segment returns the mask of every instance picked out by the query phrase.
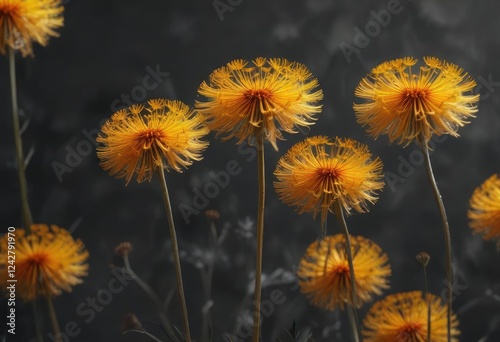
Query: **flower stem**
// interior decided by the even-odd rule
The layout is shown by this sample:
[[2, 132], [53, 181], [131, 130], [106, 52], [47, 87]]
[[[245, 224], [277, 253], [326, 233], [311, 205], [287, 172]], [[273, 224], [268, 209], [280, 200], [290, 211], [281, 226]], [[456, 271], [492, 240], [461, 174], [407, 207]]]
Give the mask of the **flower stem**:
[[15, 50], [8, 46], [9, 68], [10, 80], [13, 124], [13, 131], [15, 143], [19, 188], [21, 200], [21, 205], [23, 225], [26, 231], [29, 232], [32, 224], [32, 218], [28, 200], [28, 191], [25, 173], [25, 161], [23, 151], [19, 119], [19, 111], [17, 97], [17, 88], [15, 62]]
[[62, 342], [61, 334], [58, 322], [53, 304], [53, 300], [50, 296], [46, 296], [50, 320], [52, 325], [52, 329], [55, 336], [56, 342]]
[[452, 299], [453, 278], [452, 277], [452, 255], [451, 236], [446, 212], [444, 204], [433, 173], [429, 152], [425, 138], [422, 134], [420, 143], [425, 157], [425, 162], [428, 179], [432, 187], [434, 196], [437, 203], [442, 220], [442, 225], [444, 233], [446, 252], [447, 280], [447, 338], [448, 342], [451, 342], [451, 321]]
[[357, 301], [356, 290], [356, 286], [353, 262], [352, 249], [350, 237], [347, 225], [345, 219], [343, 210], [339, 201], [336, 201], [334, 210], [336, 215], [339, 222], [342, 227], [346, 242], [346, 250], [348, 258], [350, 277], [351, 286], [352, 304], [349, 304], [352, 310], [353, 318], [351, 321], [353, 323], [353, 327], [354, 341], [357, 342], [359, 341], [359, 322], [356, 309]]
[[354, 307], [350, 305], [348, 305], [346, 310], [347, 312], [350, 324], [354, 338], [354, 341], [357, 342], [359, 341], [358, 331], [357, 324], [356, 311]]
[[322, 220], [321, 225], [321, 231], [318, 239], [319, 241], [324, 240], [327, 234], [327, 216], [326, 214], [324, 220]]
[[149, 337], [153, 340], [157, 342], [163, 342], [155, 336], [144, 329], [139, 330], [135, 329], [133, 329], [131, 330], [126, 331], [122, 334], [125, 334], [131, 332], [135, 332], [139, 333], [144, 334]]
[[257, 234], [256, 238], [257, 240], [255, 280], [254, 297], [254, 320], [253, 335], [252, 342], [259, 342], [260, 338], [261, 329], [260, 312], [261, 292], [262, 261], [263, 251], [264, 216], [265, 202], [265, 169], [264, 156], [263, 133], [261, 132], [257, 137], [258, 171], [258, 205], [257, 228]]
[[176, 276], [178, 296], [179, 296], [180, 306], [183, 323], [186, 342], [190, 342], [191, 340], [189, 328], [188, 314], [187, 309], [184, 292], [179, 252], [175, 228], [171, 206], [168, 190], [163, 167], [159, 167], [158, 170], [164, 203], [167, 216], [171, 240]]
[[136, 282], [151, 299], [157, 306], [159, 314], [165, 329], [170, 338], [177, 342], [177, 338], [171, 324], [168, 320], [165, 313], [164, 313], [162, 304], [160, 300], [156, 294], [147, 283], [144, 282], [133, 270], [130, 265], [130, 261], [129, 260], [128, 255], [124, 255], [123, 260], [124, 260], [125, 268], [127, 272]]

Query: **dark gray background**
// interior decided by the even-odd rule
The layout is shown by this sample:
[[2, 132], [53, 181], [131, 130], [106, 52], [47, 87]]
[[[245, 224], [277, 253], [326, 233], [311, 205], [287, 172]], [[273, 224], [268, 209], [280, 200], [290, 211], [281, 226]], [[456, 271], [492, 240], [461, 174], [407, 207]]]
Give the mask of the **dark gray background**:
[[[134, 311], [149, 330], [162, 337], [161, 331], [150, 323], [159, 321], [153, 305], [135, 283], [128, 284], [89, 324], [75, 311], [79, 304], [108, 286], [114, 246], [121, 241], [130, 240], [136, 249], [131, 255], [132, 266], [162, 297], [172, 288], [174, 273], [169, 258], [167, 227], [157, 182], [125, 185], [123, 181], [113, 179], [100, 168], [94, 150], [59, 181], [53, 170], [53, 162], [64, 163], [68, 150], [87, 140], [81, 130], [94, 131], [112, 113], [114, 101], [141, 85], [148, 66], [169, 73], [146, 98], [165, 97], [193, 104], [199, 84], [216, 68], [235, 58], [282, 57], [306, 64], [319, 81], [324, 92], [323, 111], [311, 131], [287, 136], [277, 153], [267, 145], [266, 158], [268, 182], [264, 266], [267, 276], [277, 270], [276, 283], [265, 287], [262, 298], [269, 299], [273, 290], [278, 289], [287, 297], [264, 321], [264, 342], [285, 336], [284, 331], [295, 319], [299, 330], [311, 329], [315, 341], [349, 341], [345, 312], [328, 313], [312, 307], [292, 284], [284, 283], [279, 271], [293, 271], [303, 253], [319, 232], [319, 223], [306, 214], [300, 216], [277, 199], [272, 186], [272, 176], [277, 160], [288, 148], [305, 137], [318, 134], [349, 137], [368, 144], [374, 154], [382, 157], [385, 171], [397, 174], [402, 159], [409, 160], [416, 146], [401, 147], [389, 145], [386, 137], [373, 141], [356, 122], [352, 108], [354, 88], [370, 69], [385, 60], [405, 56], [435, 56], [460, 65], [482, 84], [477, 90], [482, 95], [476, 120], [459, 131], [461, 138], [449, 138], [437, 145], [432, 158], [450, 220], [458, 285], [454, 307], [461, 322], [462, 341], [500, 341], [500, 257], [494, 244], [471, 234], [465, 213], [474, 188], [500, 169], [500, 126], [499, 7], [499, 1], [432, 0], [401, 0], [399, 8], [403, 8], [348, 62], [339, 47], [342, 42], [352, 45], [356, 26], [363, 31], [373, 17], [371, 12], [387, 9], [389, 0], [375, 1], [232, 1], [231, 9], [219, 16], [211, 1], [70, 0], [66, 5], [65, 22], [60, 38], [50, 40], [48, 48], [35, 48], [35, 59], [18, 59], [19, 104], [31, 122], [24, 136], [25, 151], [34, 145], [35, 153], [27, 171], [34, 221], [75, 228], [73, 235], [83, 240], [90, 252], [90, 272], [84, 283], [54, 300], [61, 327], [74, 320], [82, 331], [74, 341], [148, 341], [141, 335], [121, 335], [123, 315]], [[242, 169], [208, 206], [221, 212], [220, 228], [227, 227], [228, 234], [215, 271], [213, 294], [214, 341], [221, 341], [223, 333], [232, 331], [251, 276], [254, 254], [252, 241], [244, 236], [246, 225], [252, 232], [256, 214], [256, 163], [237, 151], [234, 141], [222, 143], [211, 137], [204, 159], [181, 174], [167, 174], [182, 249], [186, 251], [183, 266], [193, 336], [199, 340], [200, 310], [204, 303], [196, 262], [205, 260], [209, 229], [204, 215], [193, 215], [187, 225], [178, 209], [179, 204], [192, 202], [193, 189], [202, 189], [210, 180], [208, 173], [223, 170], [231, 159], [237, 161]], [[361, 234], [377, 242], [389, 255], [393, 271], [389, 293], [422, 289], [422, 273], [413, 256], [424, 249], [433, 257], [429, 266], [430, 290], [439, 296], [445, 288], [444, 247], [439, 217], [424, 169], [417, 157], [415, 167], [393, 191], [387, 184], [378, 202], [369, 213], [348, 218], [352, 234]], [[1, 132], [0, 137], [2, 226], [21, 224], [16, 173], [12, 166], [14, 157], [6, 57], [0, 57]], [[18, 334], [6, 340], [28, 341], [34, 336], [30, 305], [18, 306]], [[180, 327], [180, 319], [174, 298], [169, 316]], [[331, 217], [328, 231], [338, 233], [340, 229]], [[370, 304], [359, 311], [362, 318]]]

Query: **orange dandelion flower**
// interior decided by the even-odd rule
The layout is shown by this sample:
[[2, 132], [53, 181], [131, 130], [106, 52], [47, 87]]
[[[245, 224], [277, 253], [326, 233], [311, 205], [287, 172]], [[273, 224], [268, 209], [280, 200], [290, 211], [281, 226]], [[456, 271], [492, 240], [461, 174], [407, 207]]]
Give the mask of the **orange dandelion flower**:
[[4, 55], [7, 46], [13, 49], [18, 50], [25, 56], [33, 54], [32, 46], [34, 41], [43, 46], [47, 44], [50, 36], [57, 37], [58, 33], [54, 30], [63, 26], [63, 18], [62, 14], [64, 9], [60, 0], [0, 0], [0, 53]]
[[420, 66], [417, 73], [413, 73], [412, 67], [417, 63], [417, 59], [409, 57], [385, 62], [373, 69], [371, 73], [360, 82], [355, 91], [355, 95], [367, 101], [354, 105], [358, 123], [368, 127], [368, 133], [376, 138], [382, 134], [387, 134], [391, 142], [396, 141], [400, 144], [407, 145], [422, 135], [428, 143], [433, 134], [439, 135], [448, 134], [457, 137], [457, 129], [468, 123], [468, 119], [474, 116], [477, 111], [476, 103], [479, 99], [479, 95], [473, 95], [471, 92], [476, 85], [475, 81], [464, 71], [460, 67], [433, 57], [424, 57], [424, 65]]
[[274, 59], [258, 58], [249, 63], [243, 60], [235, 60], [216, 70], [211, 74], [209, 83], [203, 82], [200, 86], [198, 92], [207, 98], [206, 102], [196, 101], [196, 108], [207, 117], [209, 128], [216, 131], [220, 134], [225, 133], [224, 141], [236, 136], [239, 140], [238, 144], [247, 139], [251, 140], [261, 132], [277, 151], [276, 139], [284, 140], [281, 131], [289, 133], [296, 133], [295, 126], [308, 126], [313, 124], [315, 114], [320, 113], [322, 106], [317, 104], [323, 97], [322, 90], [315, 90], [318, 86], [318, 82], [304, 65], [284, 59]]
[[[427, 335], [427, 302], [420, 291], [400, 293], [388, 296], [382, 300], [374, 304], [367, 314], [363, 323], [364, 327], [363, 334], [366, 342], [385, 342], [389, 341], [406, 342], [421, 342], [426, 341]], [[443, 303], [442, 299], [429, 293], [428, 297], [431, 304], [431, 328], [430, 341], [435, 342], [447, 342], [447, 308]], [[451, 327], [451, 331], [452, 341], [458, 341], [459, 332], [458, 327], [458, 321], [455, 314], [452, 314]]]
[[367, 202], [375, 203], [378, 198], [374, 192], [383, 188], [382, 173], [382, 163], [379, 158], [373, 160], [367, 146], [350, 139], [337, 138], [333, 140], [322, 136], [316, 136], [307, 139], [295, 145], [279, 160], [274, 174], [277, 180], [274, 184], [276, 191], [281, 199], [285, 204], [298, 207], [299, 213], [312, 212], [316, 216], [320, 211], [323, 223], [328, 211], [332, 211], [335, 201], [339, 201], [347, 214], [354, 210], [361, 213], [367, 211]]
[[116, 112], [103, 126], [97, 140], [101, 144], [97, 149], [97, 154], [101, 162], [101, 167], [109, 173], [119, 178], [125, 178], [127, 185], [136, 173], [138, 182], [151, 179], [154, 171], [158, 168], [173, 169], [180, 172], [194, 162], [202, 159], [201, 152], [208, 146], [207, 142], [201, 140], [209, 131], [203, 124], [202, 117], [191, 110], [188, 106], [181, 102], [162, 99], [150, 100], [146, 105], [134, 105]]
[[[313, 305], [329, 310], [333, 310], [339, 307], [343, 309], [346, 303], [352, 303], [349, 263], [346, 251], [345, 236], [341, 234], [327, 237], [322, 240], [316, 241], [309, 246], [304, 257], [300, 260], [298, 271], [300, 289], [310, 300]], [[391, 274], [391, 270], [387, 256], [378, 245], [361, 236], [351, 236], [353, 263], [355, 274], [357, 302], [358, 307], [371, 300], [374, 295], [380, 295], [383, 289], [388, 289], [388, 278]]]
[[[88, 266], [87, 261], [89, 255], [82, 242], [74, 239], [68, 231], [55, 225], [33, 224], [28, 235], [24, 229], [15, 229], [15, 244], [16, 258], [15, 262], [16, 274], [16, 293], [25, 301], [30, 301], [40, 296], [46, 296], [51, 297], [61, 294], [62, 290], [70, 292], [73, 286], [82, 283], [82, 277], [87, 275]], [[0, 271], [2, 283], [6, 284], [7, 269], [12, 261], [8, 257], [9, 243], [11, 236], [7, 234], [0, 238]]]
[[480, 187], [476, 188], [470, 200], [470, 208], [468, 212], [468, 216], [470, 220], [470, 226], [474, 232], [482, 234], [484, 239], [487, 240], [496, 239], [498, 247], [500, 248], [500, 176], [495, 174], [486, 180]]

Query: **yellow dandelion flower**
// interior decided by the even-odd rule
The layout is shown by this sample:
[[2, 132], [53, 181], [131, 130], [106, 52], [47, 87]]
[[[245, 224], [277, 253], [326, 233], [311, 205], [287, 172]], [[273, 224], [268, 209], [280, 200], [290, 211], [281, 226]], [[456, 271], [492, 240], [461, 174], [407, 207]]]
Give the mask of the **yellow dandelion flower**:
[[101, 144], [97, 149], [97, 154], [101, 162], [101, 167], [109, 173], [119, 178], [125, 178], [127, 185], [136, 173], [138, 182], [151, 179], [154, 171], [162, 167], [180, 172], [194, 162], [202, 159], [201, 152], [208, 146], [207, 142], [200, 140], [209, 132], [203, 123], [202, 116], [196, 113], [182, 102], [163, 99], [150, 100], [146, 105], [134, 105], [114, 113], [111, 117], [103, 126], [97, 138], [97, 142]]
[[500, 248], [500, 176], [495, 174], [486, 180], [480, 187], [476, 188], [470, 200], [470, 208], [468, 212], [468, 216], [470, 220], [470, 227], [477, 233], [481, 233], [486, 241], [487, 240], [496, 239], [498, 247]]
[[[23, 301], [30, 301], [40, 296], [52, 297], [61, 294], [62, 290], [70, 292], [73, 286], [82, 283], [82, 277], [87, 275], [88, 267], [87, 260], [89, 255], [82, 242], [74, 239], [68, 231], [55, 225], [33, 224], [29, 234], [23, 229], [15, 229], [15, 262], [16, 292]], [[0, 264], [1, 282], [6, 286], [7, 269], [11, 264], [12, 259], [8, 258], [8, 248], [9, 235], [6, 234], [0, 238]]]
[[32, 46], [34, 41], [43, 46], [47, 44], [50, 36], [58, 37], [58, 33], [54, 30], [63, 26], [63, 18], [62, 14], [64, 9], [60, 0], [0, 0], [0, 53], [4, 55], [7, 46], [13, 49], [18, 50], [25, 56], [33, 54]]
[[347, 214], [354, 210], [360, 213], [367, 211], [367, 202], [375, 203], [378, 198], [375, 192], [383, 188], [382, 173], [382, 163], [379, 158], [373, 159], [366, 145], [350, 139], [338, 138], [334, 140], [321, 136], [316, 136], [307, 139], [295, 145], [279, 160], [274, 174], [277, 180], [274, 184], [276, 191], [281, 199], [285, 204], [298, 207], [299, 213], [312, 212], [316, 216], [320, 211], [323, 223], [328, 211], [333, 211], [334, 203], [338, 200]]
[[456, 137], [458, 128], [464, 126], [477, 110], [476, 104], [480, 97], [471, 93], [476, 84], [474, 80], [464, 71], [460, 67], [433, 57], [427, 57], [423, 58], [425, 65], [420, 66], [414, 74], [411, 68], [417, 63], [417, 59], [408, 57], [385, 62], [374, 68], [371, 73], [360, 82], [355, 91], [356, 96], [366, 101], [362, 103], [354, 105], [358, 123], [368, 127], [368, 133], [376, 138], [383, 134], [387, 134], [391, 143], [395, 141], [406, 146], [421, 135], [425, 137], [427, 143], [433, 135], [449, 134]]
[[[400, 293], [388, 296], [382, 300], [374, 304], [367, 314], [363, 322], [364, 329], [363, 332], [365, 342], [386, 342], [390, 341], [399, 342], [422, 342], [426, 341], [427, 335], [427, 302], [420, 291]], [[429, 293], [428, 297], [431, 304], [431, 328], [430, 341], [435, 342], [447, 342], [447, 308], [443, 303], [442, 299]], [[456, 315], [452, 313], [451, 328], [452, 341], [458, 341], [459, 332], [458, 327], [458, 321]]]
[[[304, 257], [300, 261], [298, 272], [300, 289], [310, 300], [312, 304], [324, 309], [333, 310], [339, 307], [343, 309], [347, 303], [352, 303], [352, 299], [349, 266], [344, 234], [340, 234], [332, 236], [328, 236], [321, 240], [313, 243], [309, 246]], [[391, 270], [387, 256], [377, 244], [361, 236], [351, 236], [351, 240], [355, 275], [357, 301], [358, 307], [371, 300], [374, 295], [380, 295], [383, 289], [388, 289], [388, 278], [391, 274]]]
[[196, 108], [207, 117], [209, 128], [216, 131], [218, 135], [225, 134], [224, 141], [237, 136], [239, 144], [246, 140], [251, 140], [259, 134], [263, 134], [277, 151], [276, 139], [283, 140], [282, 131], [289, 133], [296, 133], [295, 126], [308, 126], [313, 124], [315, 114], [321, 111], [322, 106], [316, 103], [324, 98], [321, 90], [316, 90], [318, 82], [304, 65], [284, 59], [274, 59], [258, 58], [249, 63], [243, 60], [235, 60], [216, 70], [211, 74], [209, 83], [203, 82], [200, 86], [198, 92], [207, 98], [206, 102], [196, 101]]

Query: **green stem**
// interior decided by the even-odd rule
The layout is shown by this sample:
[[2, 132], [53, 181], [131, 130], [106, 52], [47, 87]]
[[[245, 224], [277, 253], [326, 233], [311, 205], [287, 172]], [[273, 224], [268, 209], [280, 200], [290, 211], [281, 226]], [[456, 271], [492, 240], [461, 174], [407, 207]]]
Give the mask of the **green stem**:
[[15, 143], [16, 157], [18, 176], [19, 188], [21, 200], [21, 205], [23, 225], [26, 231], [29, 232], [32, 224], [32, 218], [28, 200], [28, 191], [25, 173], [25, 162], [20, 129], [19, 116], [19, 111], [17, 97], [17, 84], [16, 79], [15, 56], [15, 50], [8, 46], [8, 49], [10, 82], [11, 92], [12, 111], [13, 125], [13, 132]]
[[53, 332], [55, 336], [56, 342], [62, 342], [61, 334], [58, 322], [53, 304], [53, 299], [49, 296], [46, 297], [48, 307], [49, 315], [52, 327]]
[[347, 312], [351, 328], [353, 336], [354, 336], [354, 341], [357, 342], [359, 341], [358, 331], [357, 324], [356, 311], [353, 306], [349, 305], [347, 307]]
[[261, 288], [262, 267], [263, 249], [264, 217], [265, 201], [265, 171], [264, 154], [263, 133], [261, 132], [257, 137], [258, 172], [258, 205], [257, 228], [257, 234], [256, 238], [257, 240], [255, 280], [254, 297], [254, 319], [253, 336], [252, 338], [253, 342], [260, 342], [261, 326], [260, 316]]
[[351, 288], [352, 304], [347, 304], [351, 306], [354, 319], [353, 318], [354, 324], [353, 331], [354, 337], [354, 341], [357, 342], [359, 341], [359, 332], [360, 334], [359, 323], [356, 307], [357, 303], [356, 286], [354, 269], [351, 242], [349, 233], [343, 210], [339, 201], [336, 201], [334, 210], [338, 220], [343, 230], [346, 242], [346, 250], [348, 258], [349, 269]]
[[177, 338], [171, 324], [167, 318], [166, 314], [164, 313], [162, 304], [160, 300], [156, 294], [147, 283], [144, 282], [133, 270], [130, 265], [130, 261], [129, 260], [128, 255], [124, 255], [123, 260], [124, 260], [125, 268], [127, 272], [136, 282], [151, 299], [157, 306], [158, 312], [162, 321], [163, 325], [166, 330], [168, 335], [175, 341], [177, 341]]
[[174, 257], [174, 263], [176, 275], [177, 288], [180, 304], [181, 313], [182, 317], [186, 342], [191, 342], [189, 327], [188, 315], [184, 292], [179, 252], [177, 239], [173, 217], [170, 199], [164, 172], [163, 168], [162, 166], [158, 168], [158, 174], [160, 178], [160, 183], [166, 212], [167, 216], [171, 240], [173, 257]]
[[422, 133], [420, 142], [425, 158], [426, 169], [428, 178], [432, 188], [435, 199], [437, 203], [442, 220], [442, 225], [444, 234], [446, 253], [447, 284], [447, 338], [448, 342], [451, 342], [451, 324], [452, 298], [453, 279], [452, 276], [452, 254], [451, 235], [445, 208], [432, 168], [428, 147], [424, 136]]

